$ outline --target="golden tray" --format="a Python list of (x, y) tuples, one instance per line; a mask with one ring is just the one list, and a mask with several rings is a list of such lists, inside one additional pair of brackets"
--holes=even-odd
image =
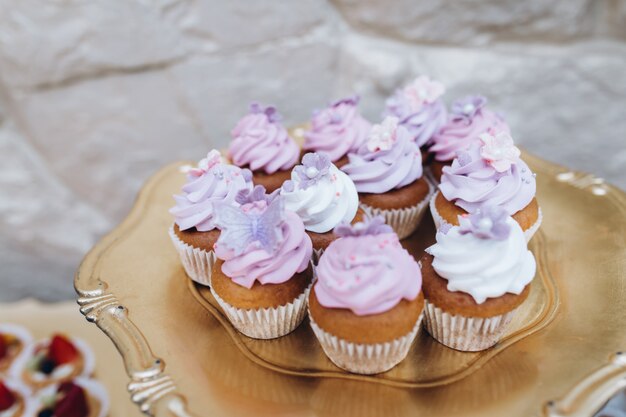
[[(497, 346), (480, 353), (462, 353), (441, 346), (422, 331), (406, 360), (388, 373), (375, 376), (360, 376), (346, 373), (330, 363), (317, 345), (306, 321), (293, 334), (271, 341), (253, 340), (239, 334), (229, 325), (207, 289), (194, 284), (186, 276), (166, 233), (172, 221), (167, 211), (184, 180), (179, 162), (162, 169), (144, 186), (129, 217), (90, 251), (74, 278), (82, 313), (110, 337), (122, 355), (130, 381), (128, 389), (141, 410), (153, 416), (257, 416), (261, 415), (330, 416), (426, 415), (431, 416), (591, 416), (609, 397), (626, 385), (626, 356), (618, 352), (626, 347), (626, 194), (592, 175), (573, 172), (526, 154), (525, 159), (537, 174), (538, 196), (544, 215), (543, 225), (531, 244), (539, 265), (530, 298), (504, 338)], [(406, 245), (416, 256), (433, 240), (432, 220), (425, 220), (415, 235), (406, 240)]]

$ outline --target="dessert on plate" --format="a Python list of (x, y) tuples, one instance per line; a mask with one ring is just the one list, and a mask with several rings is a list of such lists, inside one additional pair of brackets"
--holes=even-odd
[(54, 334), (52, 337), (38, 341), (27, 346), (23, 354), (11, 365), (10, 374), (13, 378), (21, 380), (34, 390), (38, 390), (50, 385), (69, 381), (80, 376), (91, 376), (95, 368), (95, 355), (87, 344), (78, 338), (68, 337), (61, 334)]
[(353, 181), (333, 164), (325, 153), (308, 153), (303, 156), (301, 165), (296, 166), (292, 172), (291, 179), (285, 182), (281, 188), (280, 193), (284, 200), (286, 210), (296, 213), (302, 220), (306, 231), (312, 241), (315, 263), (323, 251), (336, 238), (331, 230), (341, 223), (349, 223), (362, 220), (365, 214), (359, 207), (359, 197)]
[(242, 191), (239, 199), (241, 207), (223, 204), (218, 207), (218, 224), (222, 231), (214, 249), (218, 259), (213, 268), (211, 292), (235, 328), (251, 338), (268, 339), (279, 337), (291, 332), (300, 324), (306, 313), (306, 296), (313, 278), (311, 262), (312, 248), (311, 240), (305, 231), (303, 223), (298, 215), (285, 209), (283, 198), (276, 193), (266, 195), (262, 186), (257, 186), (253, 192)]
[(284, 181), (288, 180), (292, 169), (300, 159), (300, 150), (297, 144), (289, 135), (286, 129), (280, 122), (280, 117), (274, 107), (264, 108), (254, 102), (250, 107), (250, 112), (239, 121), (231, 133), (232, 140), (228, 149), (229, 159), (236, 165), (243, 168), (249, 168), (253, 173), (253, 183), (265, 186), (269, 193), (280, 188)]
[(23, 327), (18, 325), (7, 323), (0, 323), (0, 375), (2, 375), (9, 370), (14, 361), (21, 355), (24, 353), (25, 349), (33, 340), (29, 331)]
[(464, 151), (473, 143), (479, 140), (480, 135), (489, 131), (496, 133), (504, 131), (510, 134), (510, 129), (501, 116), (486, 107), (487, 99), (482, 96), (469, 96), (455, 101), (451, 106), (447, 122), (432, 138), (431, 145), (428, 151), (434, 156), (430, 166), (434, 178), (438, 183), (441, 178), (443, 167), (450, 165), (459, 151)]
[(30, 389), (18, 380), (14, 379), (0, 377), (0, 417), (32, 417), (36, 416), (29, 401), (31, 394)]
[(458, 225), (458, 217), (468, 213), (473, 213), (483, 205), (496, 205), (502, 208), (519, 223), (528, 242), (541, 225), (542, 215), (536, 199), (536, 184), (535, 175), (521, 158), (519, 149), (515, 146), (511, 137), (506, 131), (494, 132), (490, 131), (479, 135), (479, 141), (474, 143), (465, 151), (461, 151), (449, 167), (444, 167), (439, 190), (431, 199), (430, 208), (435, 224), (439, 228), (442, 224)]
[(34, 400), (35, 417), (106, 417), (109, 412), (109, 400), (107, 391), (101, 384), (93, 380), (85, 378), (77, 378), (71, 381), (51, 385), (38, 392)]
[(429, 144), (432, 138), (447, 121), (447, 110), (441, 97), (445, 92), (445, 87), (440, 82), (433, 80), (426, 76), (420, 76), (407, 85), (397, 90), (386, 102), (386, 106), (383, 116), (393, 116), (398, 118), (400, 124), (408, 130), (412, 138), (423, 151), (425, 161), (427, 154), (424, 147)]
[(426, 299), (425, 316), (425, 328), (439, 342), (451, 348), (463, 351), (479, 351), (491, 347), (500, 340), (517, 309), (528, 297), (536, 269), (535, 259), (529, 250), (521, 226), (508, 215), (506, 210), (498, 206), (483, 206), (472, 214), (459, 218), (460, 226), (445, 226), (437, 232), (435, 244), (429, 247), (421, 260), (423, 281), (423, 291)]
[(350, 372), (362, 374), (374, 374), (384, 372), (392, 368), (405, 358), (420, 326), (424, 301), (421, 291), (421, 273), (417, 262), (401, 245), (399, 239), (390, 226), (386, 225), (380, 216), (362, 223), (340, 225), (335, 230), (339, 238), (331, 243), (321, 256), (316, 271), (317, 280), (309, 294), (309, 313), (311, 326), (328, 358), (339, 367)]
[(316, 111), (313, 116), (309, 128), (304, 134), (303, 150), (322, 153), (326, 153), (332, 162), (339, 168), (348, 162), (347, 154), (356, 151), (366, 141), (372, 124), (361, 116), (357, 109), (359, 97), (352, 97), (339, 100), (333, 103), (328, 107), (320, 111)]
[(387, 117), (381, 124), (373, 126), (367, 141), (357, 152), (349, 154), (349, 163), (341, 168), (353, 181), (359, 194), (361, 205), (365, 212), (373, 216), (382, 215), (386, 223), (392, 227), (401, 240), (415, 231), (426, 209), (432, 190), (430, 183), (423, 176), (422, 160), (420, 150), (408, 131), (395, 117)]
[(204, 285), (211, 285), (211, 273), (215, 258), (213, 247), (219, 236), (220, 232), (216, 225), (215, 203), (224, 203), (238, 206), (235, 198), (240, 190), (252, 190), (252, 175), (250, 171), (224, 162), (218, 150), (211, 150), (206, 157), (199, 162), (198, 166), (187, 171), (187, 180), (182, 189), (182, 194), (173, 196), (177, 204), (169, 210), (176, 220), (169, 230), (170, 238), (179, 254), (181, 261), (188, 276), (193, 280)]

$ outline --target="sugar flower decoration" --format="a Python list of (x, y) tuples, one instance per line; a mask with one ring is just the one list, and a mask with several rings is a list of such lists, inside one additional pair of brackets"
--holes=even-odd
[(396, 140), (396, 135), (399, 122), (398, 118), (391, 116), (389, 116), (384, 119), (382, 123), (372, 126), (367, 143), (366, 142), (367, 149), (371, 152), (382, 151), (391, 149)]
[(189, 167), (184, 170), (189, 175), (193, 177), (199, 177), (207, 172), (216, 165), (223, 162), (222, 157), (219, 151), (214, 149), (209, 151), (207, 157), (199, 161), (197, 167)]
[(471, 121), (478, 112), (481, 109), (487, 104), (487, 100), (485, 97), (477, 95), (479, 96), (468, 96), (464, 98), (457, 100), (452, 104), (451, 109), (452, 116), (453, 120), (462, 120)]
[(445, 93), (445, 88), (443, 84), (437, 81), (431, 80), (426, 76), (421, 76), (417, 78), (403, 89), (403, 94), (409, 105), (413, 111), (419, 111), (423, 106), (434, 102)]
[(519, 157), (521, 153), (519, 149), (515, 146), (512, 138), (509, 133), (502, 131), (494, 135), (492, 132), (487, 132), (480, 135), (480, 139), (483, 145), (480, 150), (480, 156), (484, 159), (498, 172), (506, 172)]
[(370, 235), (375, 235), (389, 233), (394, 233), (392, 227), (386, 224), (382, 216), (377, 216), (361, 222), (358, 222), (353, 225), (344, 223), (337, 226), (334, 230), (334, 234), (339, 237), (356, 237)]
[(267, 198), (237, 207), (226, 204), (219, 204), (217, 212), (217, 223), (221, 231), (219, 242), (234, 251), (235, 255), (240, 255), (252, 245), (265, 250), (269, 253), (273, 253), (278, 245), (282, 234), (281, 225), (284, 220), (284, 206), (281, 198), (274, 198), (268, 205)]
[[(330, 158), (325, 153), (306, 153), (302, 159), (302, 165), (295, 166), (294, 170), (300, 180), (299, 185), (301, 189), (305, 189), (316, 184), (321, 179), (328, 175), (331, 164)], [(285, 191), (293, 191), (293, 185), (290, 180), (286, 186)]]
[(459, 216), (459, 234), (466, 234), (470, 233), (481, 239), (487, 239), (504, 240), (508, 238), (511, 228), (507, 221), (509, 216), (504, 208), (497, 206), (483, 206), (472, 214), (463, 216)]
[(282, 118), (274, 106), (270, 106), (264, 107), (257, 103), (251, 103), (249, 108), (250, 114), (265, 114), (269, 121), (273, 123), (278, 121)]
[(317, 110), (313, 112), (314, 117), (321, 118), (317, 123), (330, 124), (341, 124), (343, 121), (343, 116), (338, 108), (343, 105), (352, 106), (357, 106), (359, 101), (359, 96), (355, 95), (356, 96), (340, 99), (330, 104), (328, 108), (321, 110)]
[(270, 205), (278, 195), (279, 191), (277, 190), (271, 193), (272, 194), (267, 194), (264, 186), (260, 185), (255, 185), (252, 191), (246, 189), (240, 190), (235, 197), (235, 201), (242, 206), (262, 202), (264, 207)]

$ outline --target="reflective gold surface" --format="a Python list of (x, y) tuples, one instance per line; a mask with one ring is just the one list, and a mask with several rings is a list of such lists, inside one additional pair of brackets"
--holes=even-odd
[[(207, 293), (189, 290), (187, 280), (166, 232), (171, 220), (167, 210), (172, 204), (171, 196), (184, 181), (177, 164), (164, 168), (144, 187), (132, 213), (117, 229), (99, 243), (85, 259), (75, 279), (82, 312), (109, 335), (123, 355), (134, 399), (144, 410), (158, 416), (177, 415), (294, 415), (345, 416), (392, 415), (483, 416), (584, 415), (585, 398), (605, 399), (620, 387), (612, 378), (626, 376), (626, 369), (609, 362), (612, 354), (626, 348), (626, 278), (623, 273), (626, 265), (626, 198), (622, 192), (589, 175), (574, 173), (526, 154), (525, 158), (538, 176), (538, 197), (545, 217), (541, 232), (531, 246), (541, 264), (530, 301), (505, 340), (493, 349), (479, 354), (449, 351), (422, 334), (405, 364), (385, 375), (374, 377), (355, 377), (335, 369), (320, 353), (305, 326), (286, 338), (264, 343), (238, 336), (211, 307)], [(416, 239), (412, 250), (420, 250), (428, 241)]]

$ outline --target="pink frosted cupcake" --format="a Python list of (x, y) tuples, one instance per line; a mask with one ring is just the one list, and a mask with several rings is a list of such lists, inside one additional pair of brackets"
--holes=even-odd
[(337, 227), (335, 231), (340, 238), (334, 241), (321, 256), (316, 272), (317, 280), (309, 296), (309, 311), (311, 327), (329, 359), (339, 367), (350, 372), (365, 374), (376, 374), (391, 369), (405, 358), (420, 326), (424, 301), (421, 291), (422, 279), (418, 263), (401, 245), (397, 236), (381, 217), (376, 217), (367, 222)]
[(447, 121), (447, 110), (441, 98), (445, 91), (443, 84), (437, 81), (431, 80), (426, 76), (420, 76), (406, 86), (396, 91), (386, 102), (385, 116), (393, 116), (398, 118), (401, 125), (407, 129), (419, 147), (429, 144), (432, 138)]
[(426, 209), (433, 188), (423, 175), (422, 160), (420, 150), (408, 130), (398, 123), (398, 118), (388, 117), (380, 124), (372, 127), (367, 142), (361, 146), (357, 152), (349, 154), (349, 163), (341, 168), (353, 181), (359, 194), (360, 203), (363, 210), (373, 216), (381, 215), (397, 234), (402, 239), (410, 235), (417, 227)]
[(471, 214), (484, 205), (502, 207), (521, 227), (527, 239), (530, 240), (541, 224), (542, 214), (536, 199), (536, 184), (535, 175), (520, 157), (520, 152), (507, 132), (493, 133), (491, 131), (480, 135), (479, 140), (471, 145), (466, 151), (461, 151), (450, 167), (444, 167), (439, 190), (431, 199), (430, 208), (435, 224), (438, 228), (445, 224), (458, 225), (458, 217)]
[(367, 139), (372, 124), (359, 114), (357, 107), (359, 100), (358, 96), (340, 100), (332, 104), (327, 108), (315, 113), (311, 121), (311, 128), (304, 133), (305, 140), (303, 150), (326, 153), (335, 166), (340, 167), (348, 162), (347, 154), (356, 152)]
[(300, 155), (300, 149), (279, 121), (280, 117), (275, 108), (271, 107), (263, 108), (258, 104), (254, 103), (250, 105), (250, 113), (242, 118), (231, 132), (232, 140), (228, 152), (230, 160), (236, 165), (243, 168), (249, 168), (253, 173), (253, 183), (262, 185), (270, 192), (279, 189), (283, 182), (290, 178), (291, 169), (298, 163)]
[(262, 186), (256, 186), (252, 193), (243, 192), (240, 200), (243, 206), (235, 207), (225, 204), (220, 206), (218, 222), (222, 232), (214, 250), (219, 260), (214, 264), (211, 292), (235, 328), (247, 336), (260, 339), (269, 339), (279, 337), (291, 332), (300, 324), (306, 312), (306, 298), (313, 276), (311, 265), (312, 243), (304, 228), (302, 221), (295, 213), (285, 210), (282, 197), (276, 194), (266, 195)]
[(479, 136), (489, 130), (496, 132), (504, 131), (510, 134), (510, 128), (499, 115), (486, 108), (487, 100), (484, 96), (469, 96), (453, 102), (447, 123), (432, 138), (432, 144), (429, 149), (430, 153), (434, 155), (434, 160), (430, 166), (436, 181), (440, 181), (443, 167), (451, 165), (458, 152), (466, 150), (471, 144), (479, 140)]
[(169, 210), (176, 220), (169, 230), (170, 237), (179, 255), (184, 268), (188, 276), (193, 280), (203, 285), (211, 285), (211, 273), (215, 258), (213, 247), (219, 236), (220, 232), (216, 225), (216, 217), (215, 204), (226, 203), (235, 206), (239, 205), (236, 200), (238, 193), (243, 190), (252, 191), (252, 175), (250, 171), (225, 163), (217, 150), (213, 150), (208, 153), (207, 158), (200, 161), (197, 167), (189, 170), (187, 174), (187, 182), (182, 188), (182, 194), (173, 196), (177, 205)]

